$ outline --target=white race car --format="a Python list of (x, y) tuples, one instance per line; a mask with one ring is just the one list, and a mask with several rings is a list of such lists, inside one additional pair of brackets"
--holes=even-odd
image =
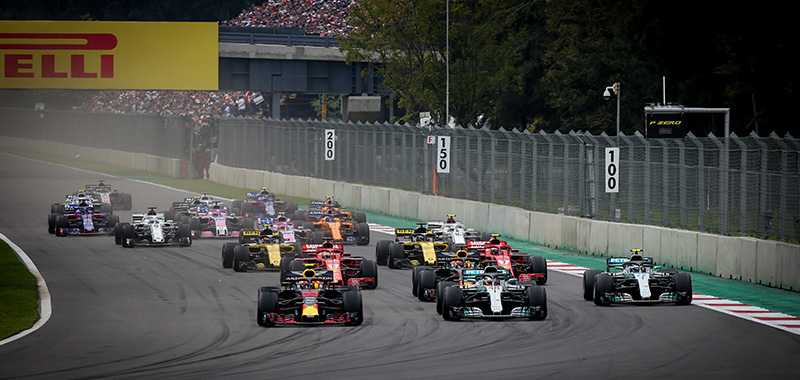
[(127, 248), (131, 248), (138, 245), (148, 246), (159, 245), (179, 245), (183, 247), (191, 246), (192, 242), (191, 231), (188, 223), (180, 224), (173, 221), (171, 216), (165, 217), (165, 213), (157, 213), (154, 207), (150, 207), (148, 213), (132, 213), (132, 223), (119, 223), (115, 229), (115, 242), (120, 245)]

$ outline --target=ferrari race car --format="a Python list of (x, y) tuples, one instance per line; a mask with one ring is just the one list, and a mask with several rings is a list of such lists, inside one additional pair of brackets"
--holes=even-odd
[(78, 235), (86, 235), (113, 234), (116, 226), (119, 221), (119, 216), (97, 211), (91, 203), (70, 204), (66, 204), (59, 208), (62, 213), (52, 212), (48, 215), (48, 232), (57, 236)]
[(275, 287), (259, 287), (256, 318), (259, 326), (268, 327), (279, 325), (343, 324), (348, 325), (362, 325), (364, 318), (361, 290), (357, 287), (339, 287), (333, 284), (333, 274), (328, 271), (319, 271), (309, 268), (300, 271), (292, 271), (287, 273), (283, 288)]
[(358, 222), (353, 214), (345, 213), (341, 213), (332, 208), (325, 208), (325, 201), (310, 201), (308, 211), (304, 210), (298, 210), (294, 213), (293, 220), (301, 222), (308, 222), (314, 229), (312, 241), (316, 242), (322, 240), (340, 244), (351, 243), (355, 243), (358, 245), (365, 245), (369, 244), (370, 238), (370, 231), (367, 222)]
[(692, 282), (689, 273), (678, 273), (677, 270), (656, 266), (652, 257), (643, 257), (641, 249), (633, 249), (630, 258), (618, 257), (607, 258), (606, 272), (598, 270), (586, 270), (583, 275), (583, 294), (585, 300), (592, 301), (599, 306), (607, 306), (613, 303), (657, 303), (662, 302), (686, 305), (692, 303)]
[(436, 240), (436, 235), (430, 230), (426, 228), (426, 223), (421, 221), (416, 229), (408, 229), (401, 228), (395, 229), (395, 240), (380, 240), (376, 245), (376, 262), (380, 265), (386, 265), (392, 269), (396, 269), (421, 265), (433, 266), (437, 266), (437, 257), (449, 250), (449, 244)]
[[(378, 271), (376, 262), (359, 256), (353, 256), (343, 251), (342, 245), (326, 242), (322, 244), (307, 244), (302, 246), (303, 254), (301, 258), (296, 258), (290, 262), (286, 268), (282, 267), (282, 271), (299, 271), (305, 268), (312, 268), (318, 271), (323, 270), (333, 273), (333, 284), (352, 286), (358, 286), (374, 290), (378, 285)], [(281, 278), (285, 278), (285, 274), (282, 274)]]
[(480, 253), (480, 259), (483, 266), (495, 265), (507, 270), (511, 273), (513, 277), (517, 278), (521, 281), (534, 281), (539, 285), (544, 285), (547, 281), (548, 276), (546, 258), (539, 256), (533, 256), (523, 253), (519, 253), (519, 250), (513, 249), (504, 241), (499, 240), (499, 234), (492, 234), (490, 241), (467, 241), (467, 251), (475, 250)]
[(87, 184), (85, 187), (85, 191), (95, 198), (99, 199), (104, 204), (110, 205), (115, 210), (132, 210), (132, 197), (130, 193), (126, 193), (115, 190), (104, 182), (104, 180), (99, 180), (97, 184)]
[(165, 218), (165, 213), (157, 213), (155, 207), (149, 207), (149, 211), (145, 213), (137, 212), (133, 213), (131, 222), (118, 223), (115, 232), (115, 243), (126, 248), (131, 248), (138, 245), (145, 246), (178, 245), (182, 247), (186, 247), (191, 246), (192, 242), (191, 231), (188, 224), (175, 222), (169, 214)]
[(275, 231), (267, 230), (260, 231), (250, 230), (242, 230), (238, 244), (233, 242), (224, 243), (222, 247), (222, 268), (232, 268), (237, 272), (244, 272), (248, 270), (279, 269), (286, 265), (296, 257), (300, 256), (302, 250), (299, 243), (289, 243), (282, 240), (280, 234)]
[(270, 192), (266, 187), (262, 187), (261, 192), (253, 192), (247, 193), (244, 200), (235, 200), (232, 204), (232, 210), (235, 214), (254, 219), (263, 218), (276, 218), (281, 212), (292, 216), (297, 208), (297, 203), (284, 201), (275, 198), (275, 194)]
[(538, 320), (545, 319), (547, 315), (546, 289), (531, 282), (520, 281), (512, 276), (509, 270), (490, 266), (483, 269), (464, 269), (461, 273), (461, 277), (458, 283), (442, 287), (441, 298), (441, 314), (445, 320), (458, 320), (462, 318), (507, 318), (512, 317)]

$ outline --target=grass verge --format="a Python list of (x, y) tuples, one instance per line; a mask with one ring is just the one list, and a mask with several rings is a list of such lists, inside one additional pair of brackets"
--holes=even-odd
[(0, 340), (13, 335), (31, 327), (39, 319), (38, 304), (38, 293), (37, 280), (19, 259), (13, 249), (4, 241), (0, 240)]

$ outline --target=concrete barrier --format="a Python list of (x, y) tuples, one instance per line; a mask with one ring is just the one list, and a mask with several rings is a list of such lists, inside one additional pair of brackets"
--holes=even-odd
[(792, 245), (787, 243), (779, 242), (776, 247), (776, 255), (777, 283), (779, 287), (796, 291), (800, 291), (800, 269), (800, 253), (797, 245)]
[[(448, 214), (455, 214), (469, 227), (550, 246), (578, 250), (589, 254), (607, 256), (626, 256), (631, 248), (641, 248), (659, 264), (703, 272), (726, 278), (734, 278), (796, 291), (800, 290), (800, 245), (743, 237), (730, 237), (668, 228), (583, 219), (569, 216), (524, 210), (512, 207), (434, 196), (387, 188), (359, 185), (260, 171), (227, 167), (212, 162), (210, 170), (212, 181), (255, 191), (262, 186), (268, 186), (273, 192), (301, 197), (319, 198), (332, 194), (346, 206), (416, 220), (440, 220)], [(78, 154), (85, 158), (115, 165), (151, 171), (180, 178), (182, 170), (181, 160), (36, 140), (2, 137), (0, 145), (72, 157)]]
[[(758, 240), (756, 250), (756, 278), (758, 279), (758, 283), (770, 286), (778, 285), (777, 256), (777, 250), (778, 242), (769, 240)], [(794, 277), (798, 277), (797, 272)]]

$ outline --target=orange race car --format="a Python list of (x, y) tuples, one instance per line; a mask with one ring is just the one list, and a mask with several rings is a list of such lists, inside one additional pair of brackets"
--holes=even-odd
[(359, 245), (365, 245), (369, 244), (369, 227), (363, 212), (353, 212), (347, 211), (343, 212), (336, 202), (331, 198), (325, 201), (310, 201), (308, 210), (297, 210), (294, 215), (293, 220), (298, 221), (309, 222), (314, 228), (313, 237), (312, 241), (316, 242), (323, 241), (330, 241), (336, 243), (355, 243)]

